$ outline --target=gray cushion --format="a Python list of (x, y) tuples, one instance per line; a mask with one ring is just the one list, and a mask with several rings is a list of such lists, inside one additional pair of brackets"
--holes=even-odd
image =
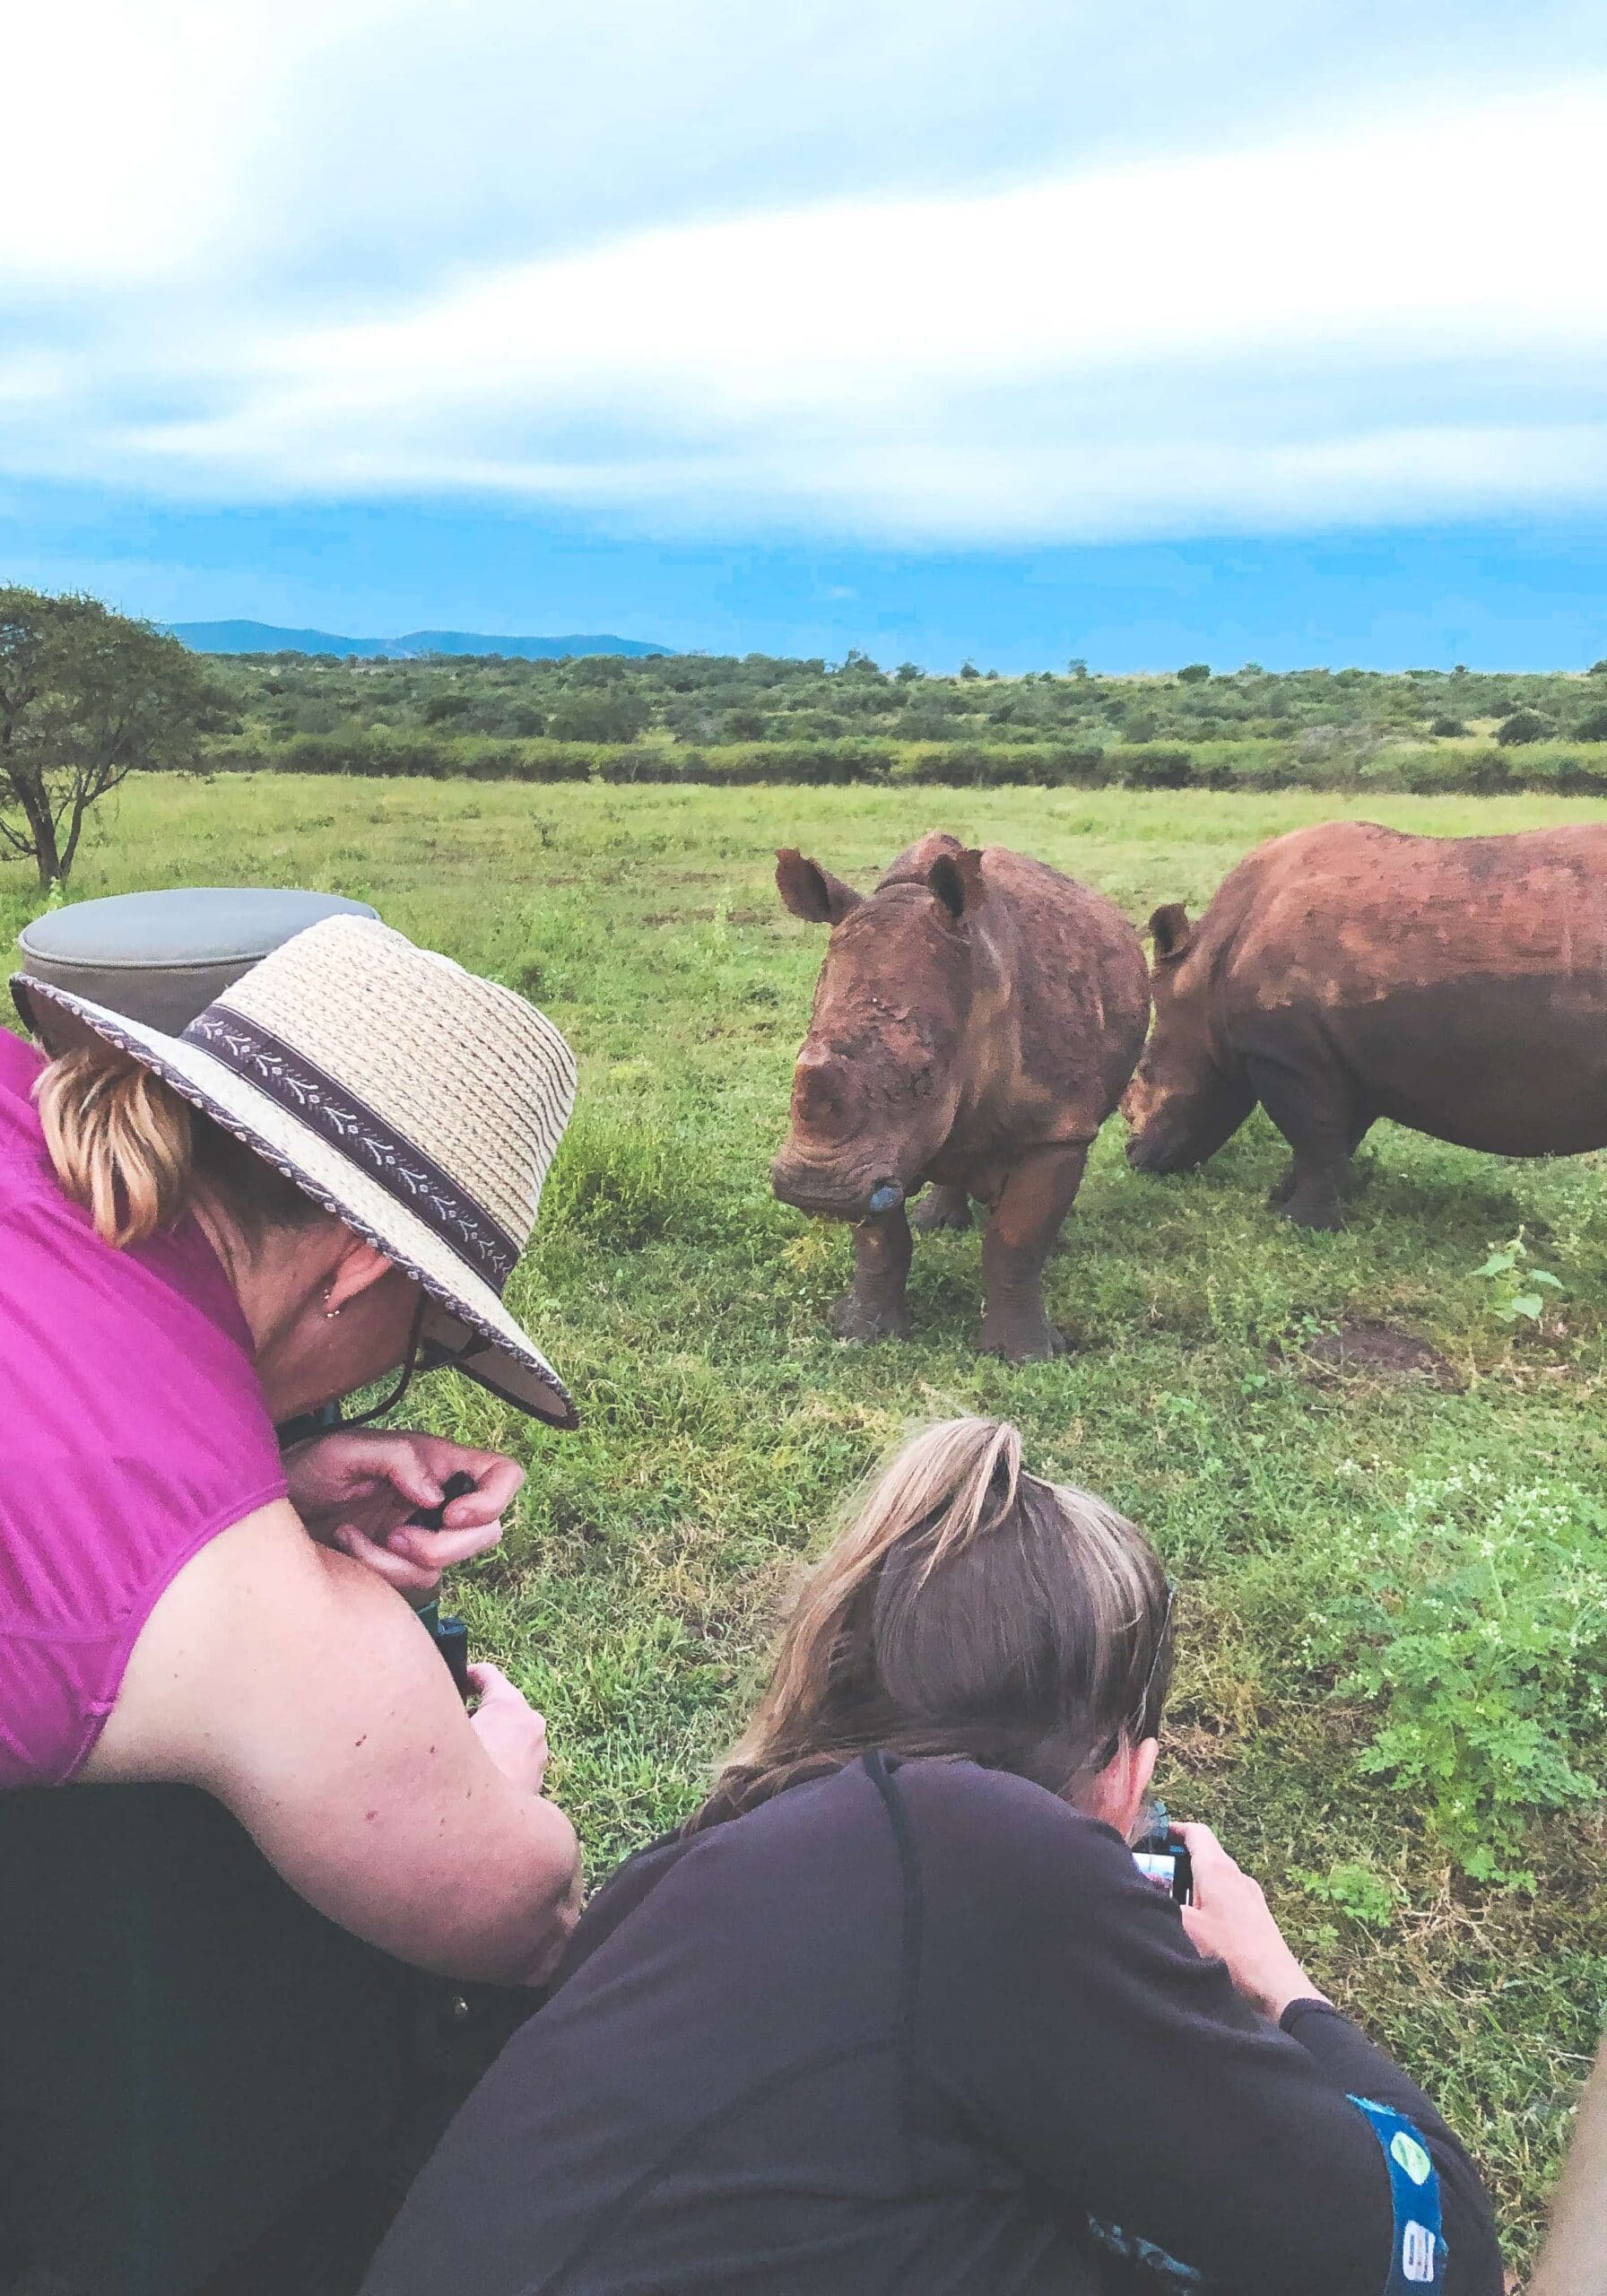
[[(23, 929), (19, 943), (22, 971), (150, 1026), (177, 1034), (250, 966), (296, 933), (331, 914), (378, 915), (367, 903), (320, 893), (271, 888), (189, 888), (126, 894), (65, 907), (38, 918)], [(29, 1010), (25, 989), (13, 983), (13, 995), (22, 1019), (48, 1039), (56, 1028), (49, 1007)]]

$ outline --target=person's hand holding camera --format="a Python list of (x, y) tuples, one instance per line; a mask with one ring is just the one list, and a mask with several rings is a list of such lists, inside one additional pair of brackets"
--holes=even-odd
[[(433, 1594), (444, 1569), (492, 1548), (501, 1537), (501, 1516), (524, 1481), (524, 1470), (513, 1460), (444, 1439), (411, 1431), (335, 1429), (300, 1446), (286, 1458), (291, 1502), (318, 1543), (345, 1552), (416, 1603)], [(475, 1487), (447, 1504), (442, 1527), (436, 1532), (408, 1521), (413, 1514), (441, 1506), (447, 1480), (455, 1474), (468, 1474)]]
[(1323, 1999), (1284, 1941), (1259, 1883), (1241, 1869), (1206, 1824), (1188, 1823), (1172, 1828), (1188, 1848), (1193, 1869), (1193, 1902), (1180, 1909), (1190, 1939), (1202, 1954), (1222, 1960), (1239, 1995), (1274, 2022), (1296, 1999)]

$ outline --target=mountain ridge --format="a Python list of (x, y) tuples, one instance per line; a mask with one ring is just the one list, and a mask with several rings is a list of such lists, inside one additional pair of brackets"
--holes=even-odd
[(674, 650), (655, 643), (605, 634), (567, 634), (554, 637), (500, 636), (451, 631), (416, 631), (395, 639), (357, 639), (317, 630), (283, 628), (244, 619), (161, 625), (192, 651), (212, 654), (325, 654), (377, 659), (407, 659), (432, 654), (468, 657), (499, 656), (527, 659), (555, 659), (568, 656), (609, 654), (636, 657), (669, 654)]

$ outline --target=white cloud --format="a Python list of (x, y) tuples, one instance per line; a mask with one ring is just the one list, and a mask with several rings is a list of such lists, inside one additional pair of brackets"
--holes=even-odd
[[(45, 32), (67, 84), (67, 46), (111, 26), (81, 102), (45, 104), (0, 163), (36, 187), (52, 151), (62, 196), (0, 259), (35, 314), (0, 364), (0, 468), (238, 500), (471, 490), (590, 508), (616, 523), (754, 529), (777, 521), (930, 540), (1073, 536), (1395, 517), (1607, 496), (1607, 429), (1596, 420), (1607, 320), (1594, 242), (1607, 171), (1607, 79), (1418, 103), (1411, 113), (1293, 130), (1231, 150), (1111, 160), (960, 193), (845, 196), (642, 228), (534, 257), (465, 262), (441, 244), (404, 286), (394, 257), (352, 252), (371, 223), (417, 215), (389, 159), (374, 203), (352, 195), (319, 244), (344, 249), (333, 274), (293, 261), (310, 185), (331, 187), (330, 107), (368, 42), (383, 91), (399, 56), (415, 77), (437, 13), (394, 0), (238, 0), (230, 12), (153, 0), (168, 26), (154, 46), (126, 30), (127, 11), (72, 0)], [(753, 10), (707, 0), (687, 12), (691, 60), (715, 74), (721, 30)], [(324, 71), (330, 84), (299, 187), (294, 107)], [(671, 65), (665, 16), (638, 4), (635, 65)], [(475, 21), (516, 43), (526, 18), (506, 0), (485, 0)], [(871, 46), (908, 16), (901, 3), (869, 13)], [(946, 0), (945, 27), (980, 17), (971, 0)], [(559, 60), (578, 70), (573, 39), (549, 28)], [(853, 21), (846, 0), (829, 0), (837, 38)], [(606, 0), (616, 31), (631, 18), (630, 0)], [(59, 289), (98, 281), (97, 308)], [(640, 69), (621, 70), (629, 117)], [(466, 239), (500, 248), (506, 227)]]
[(55, 303), (76, 285), (123, 292), (197, 271), (228, 247), (240, 262), (275, 230), (273, 207), (255, 201), (261, 160), (282, 137), (282, 121), (297, 86), (328, 45), (378, 22), (384, 0), (51, 0), (50, 6), (15, 11), (6, 22), (6, 123), (0, 146), (0, 205), (8, 218), (0, 249), (0, 279), (30, 286)]

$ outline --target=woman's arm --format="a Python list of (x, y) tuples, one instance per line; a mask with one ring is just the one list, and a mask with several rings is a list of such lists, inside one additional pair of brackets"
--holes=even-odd
[[(1116, 2229), (1247, 2296), (1385, 2296), (1396, 2240), (1390, 2179), (1379, 2135), (1317, 2057), (1258, 2014), (1237, 1993), (1223, 1961), (1200, 1958), (1169, 1900), (1142, 1878), (1116, 1837), (1015, 1779), (971, 1796), (969, 1813), (941, 1806), (925, 1779), (910, 1787), (911, 1801), (933, 1805), (919, 1839), (928, 1898), (922, 2017), (951, 2085), (1006, 2155), (1099, 2226)], [(1460, 2145), (1426, 2100), (1398, 2076), (1392, 2103), (1413, 2120), (1438, 2172), (1448, 2259), (1438, 2296), (1500, 2296), (1502, 2270), (1487, 2204)], [(1376, 2071), (1388, 2063), (1327, 2011), (1323, 2024), (1343, 2027)]]
[(1607, 2246), (1603, 2238), (1603, 2217), (1607, 2214), (1607, 2044), (1604, 2040), (1578, 2105), (1573, 2137), (1551, 2211), (1551, 2230), (1529, 2285), (1530, 2296), (1601, 2296), (1607, 2288)]
[(115, 1709), (83, 1776), (89, 1780), (162, 1779), (200, 1786), (231, 1808), (288, 1882), (329, 1917), (401, 1958), (455, 1975), (534, 1984), (546, 1977), (575, 1919), (578, 1850), (569, 1822), (538, 1793), (545, 1734), (510, 1685), (500, 1685), (472, 1724), (433, 1644), (403, 1599), (357, 1562), (314, 1545), (290, 1505), (279, 1501), (213, 1539), (177, 1575), (139, 1635)]

